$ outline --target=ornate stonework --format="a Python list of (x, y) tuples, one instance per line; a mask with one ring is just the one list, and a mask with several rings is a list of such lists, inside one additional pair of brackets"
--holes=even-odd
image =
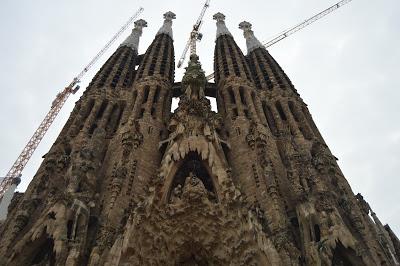
[[(225, 16), (218, 12), (214, 17), (217, 22), (217, 37), (215, 51), (215, 84), (207, 82), (197, 55), (191, 55), (182, 83), (174, 83), (174, 56), (172, 34), (172, 21), (176, 14), (167, 11), (164, 23), (144, 55), (136, 54), (145, 21), (138, 21), (132, 35), (122, 44), (101, 69), (76, 105), (68, 121), (24, 194), (16, 192), (10, 206), (7, 220), (0, 224), (0, 265), (46, 265), (93, 266), (108, 265), (327, 265), (398, 265), (400, 242), (388, 225), (384, 226), (361, 194), (354, 194), (315, 125), (307, 108), (289, 79), (278, 64), (255, 37), (248, 22), (241, 22), (248, 44), (248, 55), (244, 56), (224, 23)], [(214, 112), (206, 96), (217, 97), (218, 112)], [(178, 108), (171, 114), (171, 102), (174, 95), (180, 98)]]

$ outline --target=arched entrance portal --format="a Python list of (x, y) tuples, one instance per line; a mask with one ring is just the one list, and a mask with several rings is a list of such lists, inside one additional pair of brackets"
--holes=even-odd
[(210, 200), (217, 201), (217, 195), (214, 182), (211, 176), (209, 168), (206, 161), (202, 160), (198, 153), (191, 151), (186, 156), (180, 164), (176, 172), (169, 190), (168, 199), (171, 200), (171, 194), (178, 189), (183, 189), (184, 185), (188, 178), (196, 177), (202, 182), (205, 188), (210, 194)]
[(332, 266), (355, 266), (364, 265), (360, 257), (357, 256), (355, 251), (354, 250), (350, 248), (346, 248), (339, 242), (336, 247), (333, 253), (332, 264)]

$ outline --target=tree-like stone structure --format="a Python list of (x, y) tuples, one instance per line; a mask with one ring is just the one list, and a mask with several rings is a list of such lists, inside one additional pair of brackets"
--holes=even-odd
[[(144, 20), (136, 21), (134, 30), (98, 72), (77, 104), (25, 193), (16, 193), (10, 205), (7, 219), (0, 225), (0, 265), (91, 265), (335, 265), (398, 265), (400, 242), (388, 225), (384, 226), (361, 195), (354, 195), (312, 119), (307, 107), (282, 69), (254, 35), (249, 22), (239, 23), (246, 39), (248, 54), (244, 55), (225, 24), (225, 16), (220, 13), (213, 15), (218, 24), (214, 59), (215, 83), (208, 83), (197, 55), (192, 54), (181, 83), (174, 83), (174, 56), (172, 25), (175, 14), (167, 11), (164, 22), (145, 54), (138, 55), (139, 38), (147, 24)], [(213, 112), (206, 96), (217, 97), (218, 112)], [(171, 114), (172, 97), (180, 97), (178, 108)]]

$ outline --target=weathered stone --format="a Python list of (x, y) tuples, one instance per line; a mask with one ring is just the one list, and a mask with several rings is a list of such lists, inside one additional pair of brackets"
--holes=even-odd
[[(389, 227), (385, 228), (360, 194), (354, 195), (315, 125), (307, 108), (289, 79), (278, 64), (256, 39), (248, 21), (241, 24), (248, 46), (248, 55), (244, 56), (224, 23), (225, 15), (215, 14), (218, 30), (215, 52), (215, 85), (209, 86), (197, 55), (192, 54), (181, 83), (174, 83), (174, 56), (171, 24), (176, 15), (168, 11), (164, 24), (144, 55), (137, 56), (138, 40), (146, 23), (139, 20), (131, 36), (115, 52), (96, 75), (79, 101), (66, 124), (25, 193), (16, 195), (11, 203), (7, 220), (0, 224), (0, 265), (108, 265), (385, 265), (395, 265), (399, 260), (399, 241)], [(206, 94), (217, 97), (218, 112), (213, 112)], [(180, 96), (179, 107), (171, 114), (172, 96)]]

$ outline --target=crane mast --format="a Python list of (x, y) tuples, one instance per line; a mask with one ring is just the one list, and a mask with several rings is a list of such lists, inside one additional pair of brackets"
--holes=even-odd
[[(334, 5), (306, 20), (287, 30), (280, 34), (276, 37), (265, 43), (263, 45), (267, 48), (286, 38), (291, 35), (297, 32), (315, 22), (325, 16), (336, 10), (346, 4), (352, 1), (353, 0), (342, 0)], [(214, 78), (214, 72), (206, 77), (208, 81)]]
[(210, 0), (206, 0), (206, 1), (198, 18), (196, 22), (193, 26), (193, 29), (190, 34), (189, 39), (186, 44), (183, 52), (178, 62), (177, 66), (179, 69), (182, 65), (186, 57), (187, 52), (190, 47), (190, 54), (195, 54), (196, 52), (196, 42), (201, 40), (203, 35), (199, 32), (203, 22), (203, 18), (205, 14), (205, 13), (209, 6)]
[[(66, 101), (71, 94), (74, 94), (80, 89), (78, 84), (84, 76), (99, 59), (118, 38), (144, 10), (141, 6), (135, 14), (131, 16), (128, 20), (97, 54), (93, 58), (75, 78), (71, 82), (65, 89), (58, 94), (53, 102), (49, 111), (24, 148), (0, 184), (0, 201), (5, 193), (13, 184), (17, 186), (20, 181), (21, 173), (41, 141), (63, 106)], [(4, 204), (2, 199), (0, 205)]]

